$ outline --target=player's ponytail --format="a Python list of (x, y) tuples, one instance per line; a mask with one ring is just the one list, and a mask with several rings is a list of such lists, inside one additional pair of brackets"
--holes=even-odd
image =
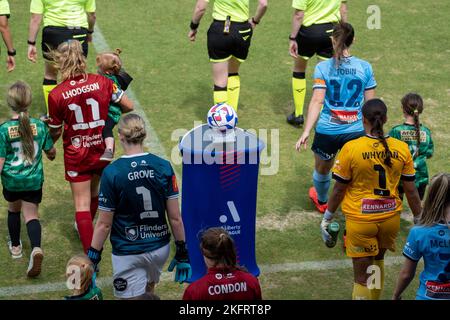
[(49, 59), (54, 61), (56, 68), (60, 71), (61, 75), (63, 81), (69, 79), (76, 77), (81, 75), (86, 76), (86, 67), (87, 69), (86, 59), (83, 53), (83, 49), (81, 43), (77, 40), (70, 40), (60, 44), (56, 50), (52, 50), (48, 55)]
[(142, 144), (146, 137), (147, 133), (146, 134), (145, 124), (144, 120), (140, 116), (136, 114), (130, 113), (123, 116), (119, 122), (118, 130), (119, 134), (123, 137), (128, 144)]
[(385, 158), (384, 162), (388, 167), (392, 167), (392, 159), (391, 152), (387, 143), (384, 133), (383, 126), (387, 119), (387, 107), (384, 102), (380, 99), (375, 99), (368, 100), (362, 107), (362, 112), (364, 117), (372, 126), (370, 134), (378, 138), (378, 139), (383, 145), (385, 149)]
[(200, 247), (202, 252), (205, 257), (211, 260), (218, 266), (227, 270), (240, 269), (237, 265), (237, 257), (236, 252), (235, 245), (233, 240), (226, 230), (222, 228), (210, 228), (202, 234)]
[(423, 111), (423, 100), (419, 94), (413, 93), (408, 93), (403, 97), (401, 101), (403, 112), (407, 115), (412, 116), (414, 120), (414, 124), (416, 135), (417, 146), (417, 150), (413, 156), (415, 159), (419, 155), (420, 149), (421, 140), (420, 129), (420, 123), (419, 116)]
[(34, 143), (34, 136), (30, 121), (28, 114), (28, 108), (31, 104), (32, 100), (32, 95), (30, 86), (26, 83), (21, 81), (18, 81), (9, 88), (7, 98), (7, 104), (12, 110), (18, 114), (18, 122), (19, 120), (18, 132), (20, 136), (22, 146), (24, 161), (25, 165), (31, 165), (34, 161), (35, 152)]
[(434, 176), (431, 180), (427, 195), (425, 199), (422, 213), (419, 222), (420, 225), (428, 226), (432, 226), (436, 223), (445, 223), (448, 225), (450, 222), (448, 219), (446, 212), (448, 207), (450, 206), (450, 173), (439, 173)]
[(336, 63), (336, 67), (339, 67), (344, 57), (344, 51), (348, 49), (352, 45), (354, 38), (355, 33), (353, 28), (351, 24), (343, 22), (338, 22), (333, 29), (332, 37), (332, 41), (334, 52), (334, 58)]

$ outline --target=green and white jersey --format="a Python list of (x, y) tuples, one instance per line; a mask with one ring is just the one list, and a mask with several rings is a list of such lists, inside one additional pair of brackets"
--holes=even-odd
[(22, 144), (20, 139), (19, 126), (18, 120), (10, 120), (0, 125), (0, 157), (5, 159), (4, 167), (1, 173), (1, 178), (3, 187), (10, 191), (16, 192), (27, 191), (32, 191), (39, 190), (42, 186), (44, 179), (42, 156), (42, 151), (49, 151), (53, 146), (53, 142), (49, 134), (47, 126), (41, 121), (30, 117), (30, 121), (34, 136), (34, 140), (35, 158), (33, 163), (29, 164), (25, 163), (23, 157)]
[[(238, 22), (243, 22), (249, 20), (249, 0), (214, 0), (213, 11), (212, 15), (214, 19), (222, 21), (226, 20), (227, 16), (230, 16), (231, 21)], [(205, 1), (210, 2), (210, 0)]]
[(102, 292), (99, 288), (95, 286), (91, 286), (87, 292), (83, 294), (75, 296), (67, 296), (66, 295), (65, 300), (103, 300)]
[(0, 15), (4, 15), (9, 16), (10, 14), (10, 9), (9, 5), (8, 0), (0, 0)]
[[(108, 113), (108, 117), (112, 118), (115, 124), (117, 125), (120, 120), (122, 113), (121, 106), (120, 108), (119, 104), (113, 103), (111, 102), (109, 106)], [(111, 75), (105, 74), (103, 75), (108, 78), (114, 82), (119, 89), (122, 89), (118, 80), (116, 76), (115, 75)]]
[(434, 150), (434, 146), (430, 130), (426, 127), (422, 125), (420, 127), (420, 147), (417, 149), (417, 142), (416, 133), (414, 125), (406, 124), (407, 123), (393, 127), (389, 134), (392, 137), (407, 143), (414, 160), (414, 167), (416, 171), (416, 188), (424, 184), (428, 184), (429, 180), (428, 167), (427, 169), (426, 159), (432, 157)]
[(336, 23), (341, 19), (340, 8), (342, 3), (348, 1), (344, 0), (292, 0), (292, 8), (299, 10), (304, 11), (304, 17), (302, 25), (306, 27), (310, 26), (313, 24)]
[(77, 27), (81, 27), (88, 28), (88, 22), (86, 13), (91, 13), (96, 11), (96, 5), (95, 0), (31, 0), (30, 13), (39, 14), (43, 15), (44, 26)]

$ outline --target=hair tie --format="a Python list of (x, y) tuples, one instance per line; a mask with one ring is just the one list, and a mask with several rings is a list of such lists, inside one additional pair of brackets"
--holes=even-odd
[(413, 112), (415, 114), (419, 114), (419, 112), (416, 108)]
[(219, 235), (219, 237), (222, 241), (223, 240), (226, 238), (226, 234), (222, 233)]

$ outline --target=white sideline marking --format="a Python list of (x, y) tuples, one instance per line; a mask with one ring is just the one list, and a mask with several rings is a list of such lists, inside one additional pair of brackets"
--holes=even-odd
[[(351, 268), (352, 264), (351, 259), (340, 259), (336, 260), (310, 261), (295, 263), (272, 264), (260, 265), (261, 275), (283, 272), (315, 271), (328, 270), (334, 270)], [(57, 282), (38, 285), (30, 285), (6, 287), (0, 288), (0, 297), (10, 297), (14, 296), (38, 294), (48, 292), (55, 292), (68, 291), (65, 282)], [(385, 266), (402, 264), (405, 259), (401, 256), (395, 256), (393, 257), (386, 257), (385, 262)], [(102, 288), (112, 287), (112, 277), (106, 277), (97, 279), (97, 285)], [(160, 280), (162, 282), (172, 281), (174, 274), (167, 272), (162, 273)]]
[[(144, 120), (146, 124), (147, 138), (145, 142), (145, 146), (149, 149), (149, 151), (157, 155), (166, 159), (169, 159), (166, 154), (165, 148), (161, 143), (156, 132), (152, 126), (148, 118), (134, 92), (130, 87), (126, 92), (127, 96), (134, 102), (134, 110), (133, 112), (141, 116)], [(93, 34), (93, 44), (95, 49), (98, 53), (108, 51), (112, 51), (108, 44), (103, 35), (99, 27), (96, 24), (95, 28), (95, 32)]]

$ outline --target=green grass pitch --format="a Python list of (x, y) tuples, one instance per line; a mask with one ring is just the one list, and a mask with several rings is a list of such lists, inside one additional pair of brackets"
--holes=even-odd
[[(292, 12), (290, 0), (269, 0), (269, 10), (255, 31), (249, 58), (241, 68), (241, 102), (239, 110), (239, 127), (246, 128), (279, 130), (279, 170), (276, 175), (260, 177), (258, 196), (257, 260), (261, 265), (337, 259), (347, 259), (340, 249), (342, 240), (335, 249), (326, 249), (320, 237), (319, 225), (321, 218), (308, 200), (307, 191), (311, 184), (313, 157), (311, 151), (298, 154), (293, 147), (301, 131), (285, 124), (285, 116), (293, 110), (290, 84), (292, 61), (288, 54), (288, 39)], [(111, 48), (122, 48), (125, 68), (136, 79), (131, 86), (142, 105), (168, 154), (178, 144), (171, 137), (173, 131), (179, 128), (192, 129), (195, 120), (204, 121), (208, 109), (212, 104), (212, 87), (211, 72), (206, 49), (206, 31), (211, 20), (210, 7), (201, 24), (197, 41), (191, 44), (186, 37), (195, 0), (159, 1), (137, 0), (97, 0), (97, 22)], [(435, 155), (429, 162), (430, 174), (450, 170), (448, 145), (450, 121), (448, 115), (450, 95), (450, 67), (446, 11), (450, 13), (450, 1), (436, 0), (424, 11), (422, 1), (361, 0), (349, 2), (349, 20), (356, 28), (356, 41), (352, 53), (371, 62), (378, 82), (377, 95), (385, 100), (389, 108), (387, 129), (402, 121), (399, 99), (407, 92), (416, 91), (424, 97), (425, 109), (422, 121), (431, 128), (435, 144)], [(65, 265), (71, 255), (81, 251), (81, 244), (73, 228), (74, 212), (70, 189), (63, 175), (61, 142), (58, 142), (57, 160), (53, 163), (45, 161), (44, 199), (40, 209), (43, 227), (43, 246), (45, 257), (42, 276), (33, 280), (26, 279), (25, 272), (30, 251), (24, 225), (22, 231), (26, 257), (13, 262), (7, 250), (6, 201), (0, 203), (0, 288), (63, 282)], [(348, 268), (323, 271), (280, 272), (260, 275), (264, 299), (351, 299), (352, 281), (352, 270)], [(43, 72), (42, 58), (35, 66), (26, 60), (29, 1), (10, 0), (12, 14), (10, 22), (18, 54), (16, 70), (10, 74), (0, 71), (0, 120), (6, 120), (10, 115), (3, 99), (7, 86), (19, 79), (29, 82), (33, 89), (34, 101), (31, 111), (35, 117), (44, 112), (41, 84)], [(164, 299), (181, 299), (184, 287), (165, 280), (157, 288), (157, 293)], [(381, 10), (381, 30), (369, 30), (366, 25), (368, 5), (378, 5)], [(386, 267), (386, 282), (383, 299), (391, 298), (400, 265)], [(0, 299), (61, 299), (66, 291), (13, 296), (4, 296)], [(110, 245), (108, 241), (103, 257), (100, 277), (111, 276)], [(399, 255), (411, 224), (403, 220), (396, 252), (387, 256)], [(418, 284), (417, 277), (403, 297), (413, 299)], [(95, 73), (95, 49), (90, 45), (89, 70)], [(311, 60), (307, 76), (309, 89), (316, 59)], [(111, 286), (102, 288), (106, 298), (113, 298)], [(253, 13), (257, 1), (251, 1)], [(307, 102), (312, 93), (308, 88)], [(5, 48), (0, 58), (5, 60)]]

